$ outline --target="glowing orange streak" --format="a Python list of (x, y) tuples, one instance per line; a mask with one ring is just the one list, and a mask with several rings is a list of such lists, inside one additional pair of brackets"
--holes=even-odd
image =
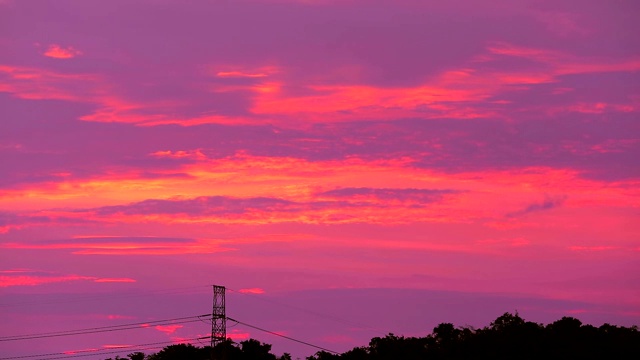
[[(0, 248), (12, 249), (43, 250), (70, 249), (75, 254), (99, 254), (122, 255), (161, 255), (184, 254), (211, 253), (229, 251), (233, 249), (226, 247), (222, 247), (219, 241), (207, 240), (200, 240), (195, 242), (179, 243), (140, 243), (130, 242), (108, 243), (78, 243), (72, 242), (68, 243), (46, 244), (14, 243), (8, 243), (0, 245)], [(97, 282), (132, 282), (128, 279), (120, 278), (105, 278), (94, 280)]]
[(261, 73), (245, 73), (238, 71), (221, 71), (216, 74), (216, 76), (221, 77), (237, 77), (256, 78), (260, 78), (268, 76), (267, 74)]
[(114, 279), (106, 278), (100, 278), (89, 276), (70, 275), (62, 276), (33, 276), (29, 275), (9, 276), (0, 275), (0, 287), (23, 286), (33, 286), (51, 283), (73, 281), (83, 281), (106, 282), (137, 282), (133, 279), (123, 278)]
[[(436, 117), (469, 118), (492, 116), (500, 118), (499, 111), (487, 111), (484, 100), (500, 93), (527, 90), (526, 85), (547, 83), (560, 81), (559, 77), (563, 75), (603, 72), (623, 72), (638, 71), (640, 67), (640, 59), (635, 59), (619, 62), (586, 61), (560, 52), (538, 49), (519, 47), (504, 43), (499, 43), (488, 48), (490, 55), (481, 56), (482, 62), (490, 62), (495, 60), (496, 55), (502, 56), (523, 57), (546, 65), (547, 69), (533, 71), (525, 69), (517, 69), (512, 71), (478, 70), (468, 67), (446, 71), (429, 82), (419, 86), (407, 88), (389, 88), (355, 85), (307, 86), (308, 89), (316, 91), (317, 95), (299, 96), (287, 96), (279, 91), (262, 91), (256, 88), (256, 95), (252, 111), (257, 114), (279, 114), (303, 116), (303, 121), (321, 122), (363, 119), (396, 119), (400, 117), (415, 116), (426, 118)], [(480, 60), (476, 59), (469, 65), (474, 65)], [(519, 88), (512, 85), (524, 85)]]
[(89, 277), (73, 275), (66, 276), (50, 277), (27, 276), (23, 275), (19, 276), (4, 276), (0, 275), (0, 287), (21, 286), (32, 286), (50, 283), (71, 281), (84, 280), (93, 280), (93, 277)]
[[(583, 179), (574, 171), (539, 168), (494, 172), (446, 174), (411, 167), (410, 159), (368, 162), (357, 159), (343, 161), (309, 162), (302, 159), (254, 157), (242, 154), (231, 158), (207, 161), (186, 166), (182, 170), (191, 176), (185, 179), (114, 179), (99, 181), (65, 182), (52, 189), (35, 189), (27, 191), (32, 201), (25, 197), (24, 191), (7, 192), (0, 200), (0, 207), (13, 211), (17, 208), (37, 210), (43, 207), (70, 207), (91, 208), (154, 199), (187, 199), (203, 196), (257, 197), (262, 196), (279, 198), (295, 202), (293, 211), (261, 209), (246, 210), (241, 214), (201, 215), (163, 215), (159, 214), (113, 215), (100, 215), (85, 211), (77, 212), (41, 211), (33, 215), (96, 220), (102, 222), (139, 222), (193, 223), (263, 224), (288, 221), (307, 223), (331, 222), (336, 223), (372, 222), (404, 223), (410, 221), (455, 221), (455, 219), (502, 218), (505, 213), (517, 211), (532, 203), (543, 201), (545, 196), (557, 194), (568, 197), (563, 207), (598, 206), (633, 207), (640, 192), (637, 182), (606, 183)], [(382, 201), (358, 198), (343, 200), (369, 202), (351, 209), (330, 204), (320, 209), (309, 208), (314, 202), (332, 200), (316, 194), (341, 187), (454, 189), (460, 191), (457, 195), (448, 196), (445, 202), (425, 205), (424, 209), (411, 209), (415, 202), (394, 200)], [(385, 204), (396, 208), (380, 208)]]
[(64, 48), (55, 44), (51, 44), (47, 50), (44, 54), (45, 56), (60, 59), (67, 59), (75, 57), (82, 54), (82, 52), (78, 50), (71, 47)]
[(480, 100), (484, 99), (487, 95), (477, 91), (449, 89), (434, 87), (426, 87), (398, 89), (390, 89), (360, 86), (314, 86), (310, 88), (317, 91), (319, 95), (302, 97), (284, 98), (270, 92), (256, 98), (252, 111), (257, 114), (272, 113), (304, 113), (308, 112), (317, 113), (333, 113), (347, 110), (373, 108), (381, 109), (390, 108), (415, 108), (419, 106), (436, 102), (446, 102)]

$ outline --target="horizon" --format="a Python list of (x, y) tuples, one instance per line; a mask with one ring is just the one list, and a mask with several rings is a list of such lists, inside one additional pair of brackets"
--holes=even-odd
[[(442, 322), (481, 327), (505, 312), (517, 311), (527, 320), (544, 324), (568, 315), (590, 324), (640, 325), (640, 45), (637, 40), (639, 3), (632, 1), (568, 0), (480, 1), (352, 0), (243, 0), (163, 1), (0, 0), (0, 326), (0, 337), (146, 322), (210, 313), (213, 284), (227, 286), (227, 315), (255, 326), (337, 351), (348, 350), (384, 333), (420, 337)], [(58, 338), (0, 342), (0, 357), (12, 357), (194, 339), (210, 335), (211, 326), (199, 321)], [(228, 330), (236, 342), (250, 337), (273, 345), (273, 353), (311, 356), (313, 349), (237, 324)]]

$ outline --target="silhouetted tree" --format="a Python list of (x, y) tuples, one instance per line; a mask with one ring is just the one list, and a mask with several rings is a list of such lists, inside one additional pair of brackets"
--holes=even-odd
[(241, 342), (242, 359), (251, 360), (277, 360), (275, 355), (270, 353), (272, 345), (264, 343), (254, 339), (250, 339)]
[(204, 348), (198, 348), (190, 344), (179, 344), (175, 345), (171, 345), (164, 348), (159, 352), (148, 357), (149, 360), (204, 360), (209, 359), (210, 355)]
[(342, 359), (351, 360), (366, 360), (370, 358), (370, 357), (368, 349), (362, 347), (358, 347), (341, 354), (338, 358)]
[[(493, 360), (510, 359), (640, 359), (640, 333), (635, 325), (629, 328), (606, 324), (597, 328), (590, 325), (583, 325), (580, 320), (570, 317), (564, 317), (546, 326), (524, 320), (516, 313), (504, 313), (484, 328), (456, 327), (450, 323), (441, 323), (434, 328), (431, 334), (425, 337), (406, 337), (389, 334), (384, 337), (376, 337), (371, 340), (368, 346), (355, 348), (341, 354), (334, 354), (323, 350), (305, 359), (309, 360), (399, 360), (452, 360), (478, 358), (489, 358)], [(220, 359), (223, 353), (226, 360), (291, 360), (291, 356), (287, 353), (277, 357), (271, 353), (271, 345), (252, 339), (246, 340), (237, 345), (229, 339), (213, 348), (214, 358)], [(158, 353), (146, 356), (142, 353), (129, 354), (127, 358), (116, 357), (115, 360), (208, 360), (212, 352), (210, 347), (199, 348), (186, 344), (166, 346)]]
[(145, 358), (145, 354), (142, 352), (135, 352), (133, 353), (127, 355), (127, 356), (129, 359), (130, 360), (144, 360)]

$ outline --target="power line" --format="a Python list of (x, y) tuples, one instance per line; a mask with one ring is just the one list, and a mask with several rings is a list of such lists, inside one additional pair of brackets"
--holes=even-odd
[[(31, 355), (27, 355), (8, 357), (0, 358), (0, 360), (11, 360), (35, 358), (39, 358), (47, 356), (56, 356), (54, 357), (36, 360), (46, 360), (70, 358), (87, 356), (98, 355), (103, 355), (119, 353), (123, 350), (146, 350), (156, 348), (149, 346), (168, 344), (174, 343), (171, 341), (162, 341), (164, 342), (159, 342), (143, 344), (120, 346), (115, 350), (108, 349), (102, 350), (77, 350), (74, 354), (58, 353), (54, 353)], [(185, 339), (183, 341), (188, 341), (204, 339), (209, 339), (209, 335), (205, 337), (201, 337)], [(75, 354), (77, 353), (87, 353), (85, 354)], [(57, 356), (55, 355), (64, 355), (62, 356)]]
[(321, 346), (315, 345), (305, 341), (300, 340), (290, 337), (271, 331), (243, 322), (234, 319), (229, 317), (227, 317), (228, 320), (256, 329), (267, 333), (287, 339), (296, 342), (312, 347), (332, 353), (336, 354), (340, 354), (339, 352), (325, 348)]
[(55, 337), (78, 335), (125, 330), (138, 329), (145, 325), (157, 325), (155, 326), (187, 323), (201, 321), (202, 318), (212, 316), (210, 314), (201, 315), (160, 320), (116, 325), (62, 331), (42, 333), (28, 334), (0, 337), (0, 342), (9, 341), (24, 340)]
[[(212, 314), (200, 315), (133, 323), (62, 331), (38, 333), (0, 337), (0, 342), (46, 338), (66, 336), (71, 336), (124, 330), (139, 329), (151, 325), (156, 326), (178, 324), (202, 321), (207, 318), (211, 318)], [(95, 355), (103, 355), (116, 353), (123, 349), (131, 349), (153, 345), (164, 344), (167, 342), (136, 345), (123, 347), (119, 347), (117, 351), (106, 352), (98, 350), (90, 350), (78, 351), (77, 353), (87, 352), (89, 354), (71, 354), (57, 353), (37, 355), (29, 355), (6, 358), (0, 358), (0, 360), (12, 360), (34, 358), (41, 358), (45, 356), (58, 356), (50, 358), (37, 360), (46, 360), (61, 359)], [(224, 318), (236, 323), (233, 327), (239, 324), (305, 345), (339, 355), (337, 351), (331, 350), (324, 347), (278, 333), (224, 316)], [(363, 326), (337, 317), (312, 311), (302, 308), (282, 303), (269, 299), (265, 299), (261, 297), (252, 296), (260, 300), (266, 301), (291, 308), (325, 318), (333, 318), (333, 320), (352, 325)], [(180, 291), (186, 289), (193, 289), (194, 287), (189, 288), (185, 288), (161, 290), (157, 292), (165, 292)], [(209, 336), (191, 339), (186, 339), (184, 341), (206, 339), (210, 338)], [(252, 295), (231, 289), (228, 290), (244, 295)], [(6, 306), (8, 304), (0, 304), (0, 307)], [(367, 327), (371, 330), (374, 328)]]
[(365, 329), (372, 331), (372, 332), (386, 336), (386, 333), (377, 328), (366, 324), (355, 322), (333, 315), (310, 310), (301, 307), (288, 304), (278, 301), (249, 293), (247, 293), (228, 288), (229, 291), (246, 296), (249, 296), (258, 300), (271, 303), (306, 313), (323, 319), (327, 319), (347, 325), (354, 326), (358, 328)]

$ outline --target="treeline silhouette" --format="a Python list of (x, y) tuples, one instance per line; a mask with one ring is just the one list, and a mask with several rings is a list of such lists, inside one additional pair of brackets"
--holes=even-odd
[[(374, 337), (367, 346), (357, 347), (341, 354), (335, 354), (325, 351), (320, 351), (305, 360), (380, 360), (469, 359), (476, 358), (499, 359), (640, 359), (640, 333), (637, 326), (625, 327), (607, 324), (597, 327), (582, 324), (580, 320), (572, 317), (565, 317), (547, 325), (526, 321), (516, 314), (505, 313), (487, 326), (478, 330), (472, 327), (456, 327), (450, 323), (442, 323), (435, 327), (430, 335), (423, 337), (407, 337), (390, 334), (384, 337)], [(236, 345), (230, 339), (213, 348), (213, 359), (240, 360), (291, 360), (291, 356), (286, 353), (279, 357), (271, 353), (271, 345), (250, 339)], [(129, 354), (127, 358), (116, 357), (115, 360), (205, 360), (211, 358), (212, 352), (210, 347), (197, 347), (187, 344), (180, 344), (166, 347), (158, 353), (147, 355), (140, 353)]]

